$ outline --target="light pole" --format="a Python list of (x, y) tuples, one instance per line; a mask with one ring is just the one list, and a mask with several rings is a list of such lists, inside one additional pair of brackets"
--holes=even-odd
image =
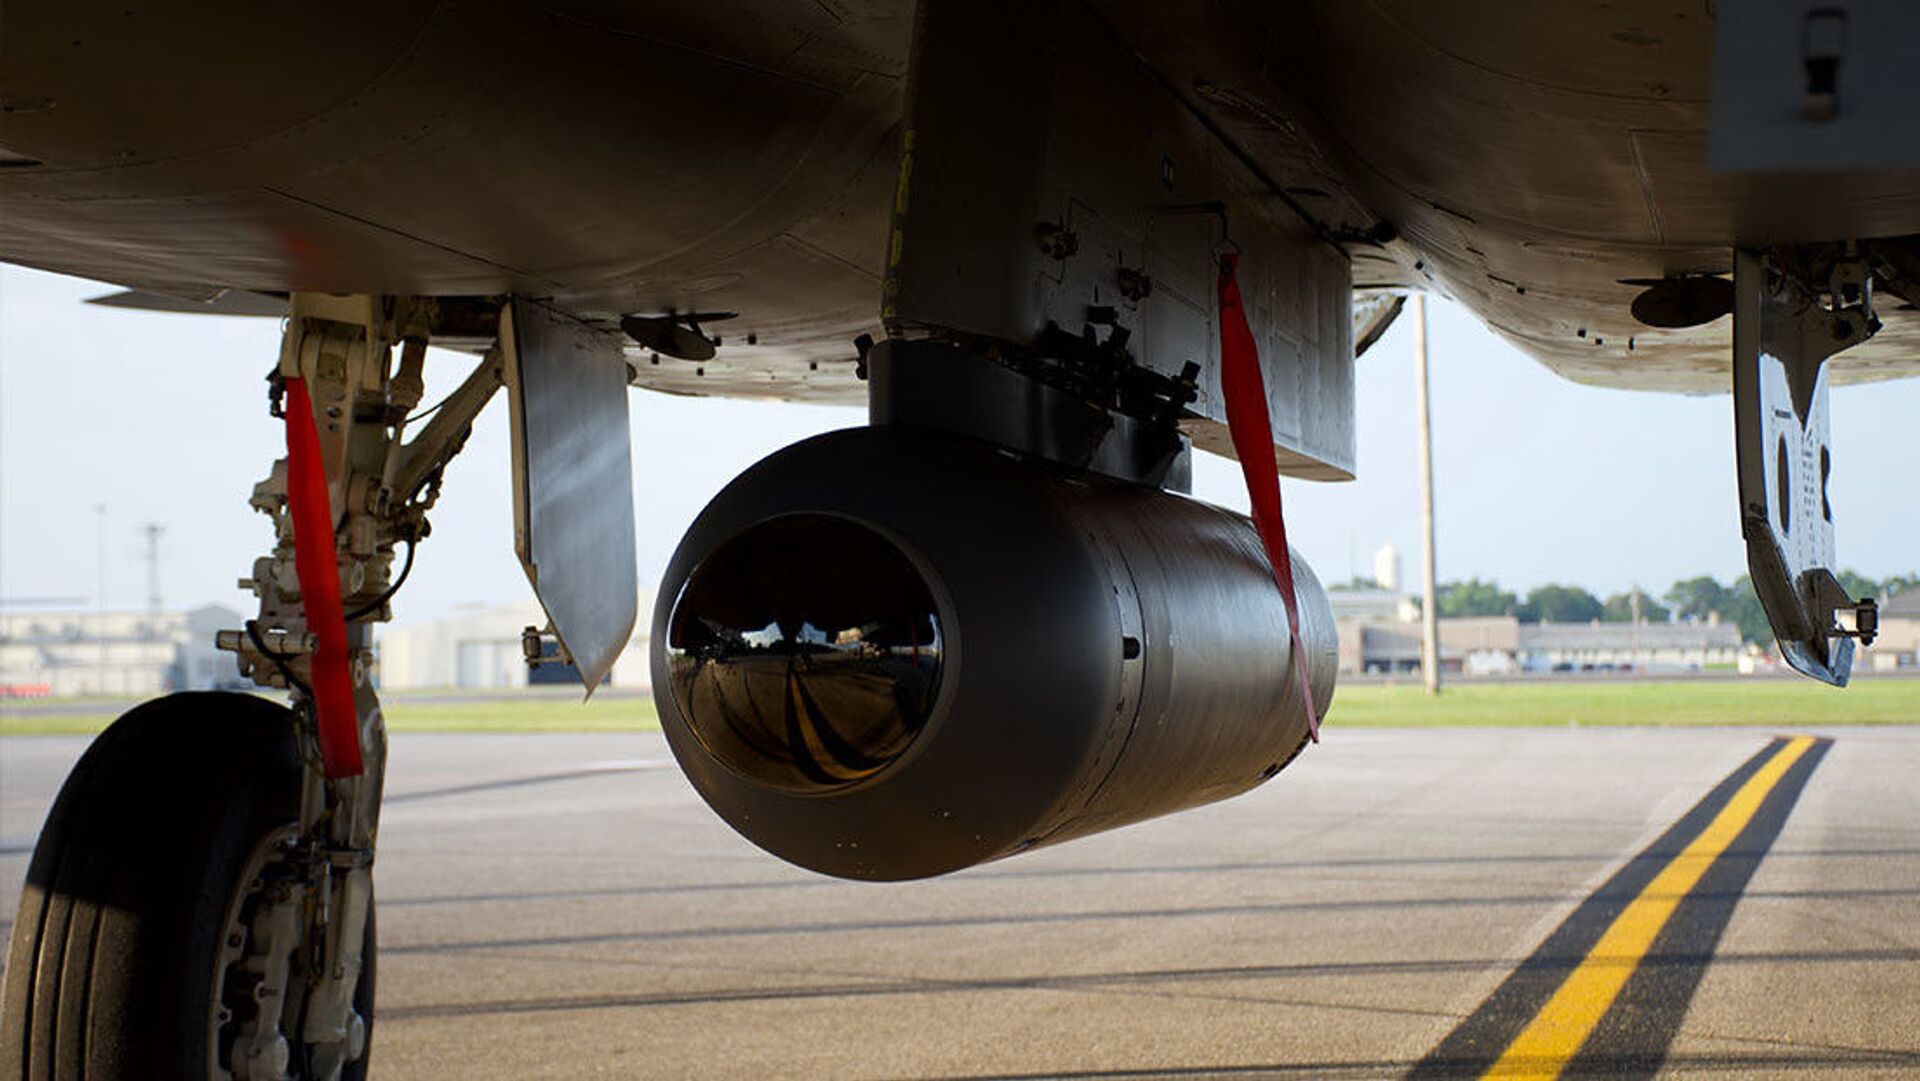
[(1425, 690), (1429, 694), (1440, 693), (1440, 655), (1438, 629), (1433, 476), (1426, 310), (1424, 294), (1415, 293), (1412, 298), (1417, 397), (1419, 458), (1422, 529), (1422, 671)]

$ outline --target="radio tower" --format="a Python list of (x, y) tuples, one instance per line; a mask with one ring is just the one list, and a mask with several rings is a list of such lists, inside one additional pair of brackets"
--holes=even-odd
[(140, 528), (145, 542), (148, 584), (148, 602), (149, 616), (158, 617), (163, 606), (160, 571), (160, 539), (166, 527), (158, 522), (148, 522)]

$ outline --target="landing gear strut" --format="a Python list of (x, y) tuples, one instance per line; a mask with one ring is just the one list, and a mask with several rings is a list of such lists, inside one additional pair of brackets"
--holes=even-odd
[[(325, 486), (320, 528), (297, 537), (290, 498), (301, 493), (284, 458), (250, 500), (276, 525), (276, 545), (242, 582), (261, 600), (258, 618), (217, 638), (257, 684), (292, 691), (291, 710), (247, 694), (180, 694), (141, 705), (118, 720), (94, 743), (66, 783), (36, 848), (0, 994), (0, 1075), (34, 1078), (77, 1071), (89, 1078), (357, 1079), (366, 1076), (374, 985), (373, 866), (386, 747), (385, 724), (372, 682), (371, 623), (384, 619), (427, 527), (440, 476), (504, 377), (497, 345), (411, 440), (405, 438), (421, 398), (425, 345), (448, 315), (432, 300), (295, 294), (279, 363), (271, 377), (275, 415), (296, 402), (310, 402), (319, 466), (307, 495)], [(340, 747), (327, 747), (315, 698), (316, 654), (328, 633), (309, 596), (315, 555), (338, 570), (355, 769), (339, 766)], [(407, 560), (395, 574), (395, 547), (407, 544)], [(284, 394), (293, 379), (305, 394)]]
[(1788, 664), (1807, 676), (1842, 687), (1849, 681), (1856, 640), (1871, 646), (1878, 624), (1873, 598), (1852, 599), (1837, 580), (1833, 510), (1827, 492), (1833, 465), (1828, 407), (1829, 381), (1824, 362), (1832, 355), (1870, 338), (1881, 327), (1873, 305), (1873, 276), (1866, 261), (1849, 250), (1758, 252), (1736, 251), (1733, 402), (1736, 416), (1736, 452), (1742, 520), (1753, 584)]

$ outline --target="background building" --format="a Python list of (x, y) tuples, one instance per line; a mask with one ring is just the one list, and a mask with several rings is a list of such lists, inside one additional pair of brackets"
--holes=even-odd
[(1333, 614), (1342, 625), (1351, 620), (1415, 622), (1419, 619), (1418, 601), (1404, 589), (1402, 556), (1394, 545), (1388, 542), (1375, 551), (1372, 562), (1373, 579), (1357, 579), (1346, 584), (1330, 586), (1326, 591)]
[[(566, 682), (578, 679), (570, 666), (547, 665), (530, 671), (523, 657), (522, 632), (528, 626), (545, 627), (548, 618), (535, 600), (491, 608), (476, 606), (443, 619), (399, 624), (383, 629), (377, 640), (380, 686), (384, 689), (526, 687), (529, 683)], [(622, 689), (643, 690), (650, 687), (649, 647), (653, 597), (650, 592), (641, 597), (636, 632), (613, 666), (608, 684)]]
[[(1521, 627), (1513, 616), (1443, 618), (1438, 621), (1441, 670), (1475, 675), (1491, 675), (1518, 671)], [(1341, 673), (1376, 673), (1418, 672), (1421, 662), (1421, 625), (1412, 621), (1351, 618), (1337, 621), (1340, 639)]]
[(1404, 587), (1402, 558), (1396, 546), (1389, 542), (1383, 545), (1376, 551), (1373, 561), (1373, 575), (1375, 583), (1380, 589), (1390, 592), (1401, 592)]
[(1326, 590), (1331, 610), (1336, 620), (1342, 623), (1352, 620), (1417, 623), (1419, 618), (1418, 603), (1414, 598), (1400, 591), (1374, 588), (1334, 587)]
[[(0, 613), (0, 698), (70, 696), (145, 698), (177, 690), (253, 689), (253, 684), (239, 676), (235, 655), (214, 649), (215, 632), (243, 627), (244, 616), (219, 605), (185, 611), (93, 612), (59, 611)], [(578, 679), (571, 666), (547, 665), (530, 671), (523, 658), (521, 635), (526, 626), (544, 626), (547, 618), (535, 600), (516, 605), (474, 608), (443, 619), (382, 627), (376, 632), (377, 676), (381, 688), (508, 688)], [(609, 685), (643, 691), (651, 685), (648, 649), (652, 596), (642, 597), (636, 634), (613, 666)]]
[[(1441, 670), (1469, 675), (1496, 675), (1512, 673), (1627, 670), (1642, 671), (1691, 671), (1712, 668), (1736, 668), (1745, 649), (1739, 629), (1730, 623), (1522, 623), (1513, 616), (1442, 618), (1438, 621)], [(1419, 671), (1421, 659), (1419, 623), (1394, 619), (1347, 618), (1338, 620), (1341, 673), (1398, 673)], [(1920, 638), (1920, 622), (1914, 621), (1915, 636)]]
[(1880, 598), (1880, 628), (1874, 644), (1865, 650), (1859, 663), (1870, 670), (1887, 671), (1920, 667), (1920, 589), (1909, 589)]
[(173, 690), (192, 690), (251, 685), (240, 680), (233, 655), (213, 649), (215, 632), (242, 626), (240, 614), (220, 606), (207, 606), (186, 611), (91, 612), (57, 611), (0, 613), (0, 697), (77, 696), (147, 697)]
[(1522, 624), (1519, 629), (1519, 666), (1525, 671), (1656, 670), (1681, 671), (1736, 667), (1745, 646), (1739, 627), (1716, 619), (1698, 623), (1598, 622), (1583, 624)]

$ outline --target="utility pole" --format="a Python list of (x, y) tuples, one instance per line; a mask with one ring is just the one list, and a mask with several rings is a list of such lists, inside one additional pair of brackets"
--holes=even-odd
[(1422, 529), (1422, 577), (1423, 581), (1422, 628), (1422, 672), (1425, 691), (1432, 696), (1441, 692), (1436, 573), (1434, 498), (1426, 309), (1424, 294), (1415, 293), (1412, 298), (1417, 398), (1419, 457)]

